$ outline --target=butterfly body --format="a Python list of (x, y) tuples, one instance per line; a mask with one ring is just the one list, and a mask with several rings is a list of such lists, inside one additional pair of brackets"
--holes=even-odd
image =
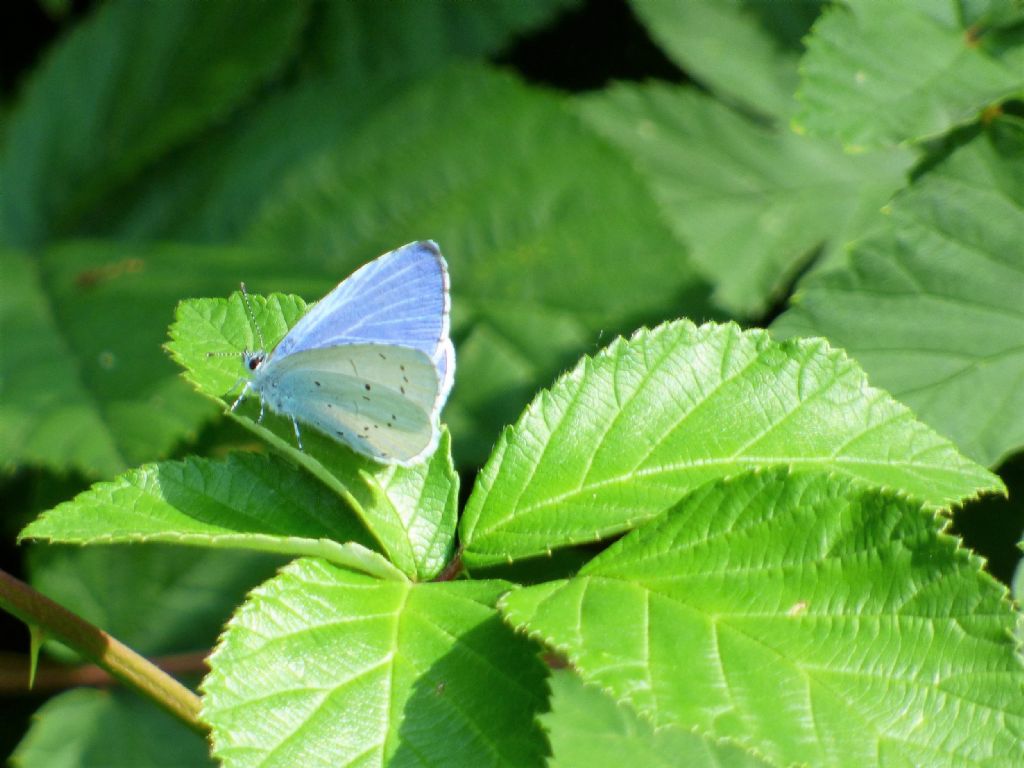
[(448, 335), (449, 296), (446, 265), (437, 245), (423, 240), (392, 251), (360, 268), (309, 310), (269, 355), (262, 351), (243, 353), (243, 362), (250, 376), (242, 396), (251, 391), (260, 397), (261, 405), (292, 419), (299, 439), (298, 421), (309, 424), (330, 437), (381, 463), (416, 464), (435, 450), (439, 435), (439, 415), (453, 383), (454, 350)]

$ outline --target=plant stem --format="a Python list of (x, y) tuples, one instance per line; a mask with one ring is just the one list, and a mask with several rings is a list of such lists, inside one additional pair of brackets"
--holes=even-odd
[(206, 727), (199, 721), (200, 699), (193, 692), (150, 662), (108, 634), (43, 595), (18, 579), (0, 569), (0, 607), (27, 624), (40, 627), (47, 635), (59, 640), (92, 661), (129, 687), (150, 699), (199, 733), (206, 734)]
[(455, 557), (451, 560), (438, 576), (437, 575), (432, 581), (440, 582), (454, 580), (462, 571), (461, 551), (456, 553)]
[[(28, 695), (32, 694), (45, 695), (83, 686), (102, 688), (115, 685), (119, 682), (103, 669), (94, 664), (71, 665), (53, 661), (39, 660), (30, 692), (28, 689), (30, 658), (27, 654), (0, 652), (0, 697), (19, 694)], [(158, 657), (150, 660), (160, 669), (173, 676), (200, 676), (207, 671), (206, 661), (209, 651), (199, 651)]]

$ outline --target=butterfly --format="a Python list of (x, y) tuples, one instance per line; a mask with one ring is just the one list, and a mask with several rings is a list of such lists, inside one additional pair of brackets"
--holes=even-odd
[[(249, 379), (231, 408), (233, 412), (248, 393), (255, 393), (261, 401), (260, 420), (266, 407), (291, 419), (301, 449), (300, 421), (380, 463), (408, 466), (423, 461), (436, 450), (440, 432), (439, 415), (452, 387), (456, 357), (449, 336), (449, 281), (446, 262), (434, 241), (419, 241), (397, 248), (364, 265), (334, 288), (296, 323), (270, 353), (262, 349), (241, 353)], [(243, 288), (243, 296), (252, 319), (252, 312)], [(253, 319), (260, 346), (263, 340)]]

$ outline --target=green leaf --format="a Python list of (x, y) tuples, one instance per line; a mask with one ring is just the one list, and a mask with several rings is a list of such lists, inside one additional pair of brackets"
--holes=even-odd
[(200, 424), (215, 412), (182, 382), (173, 364), (160, 349), (177, 300), (184, 296), (227, 291), (251, 270), (279, 277), (287, 285), (287, 266), (266, 258), (256, 249), (155, 244), (125, 245), (98, 242), (64, 244), (46, 250), (37, 261), (15, 251), (3, 251), (4, 277), (0, 284), (0, 395), (0, 463), (8, 466), (18, 463), (40, 464), (57, 470), (74, 469), (91, 476), (111, 476), (130, 466), (164, 456), (182, 439), (194, 437)]
[(582, 349), (593, 348), (596, 336), (591, 323), (573, 312), (537, 306), (528, 311), (520, 304), (505, 305), (498, 303), (490, 307), (481, 305), (474, 314), (472, 326), (458, 344), (457, 379), (473, 385), (456, 387), (456, 395), (446, 411), (446, 418), (453, 433), (459, 436), (457, 448), (460, 457), (471, 457), (481, 465), (494, 445), (496, 431), (482, 426), (511, 423), (536, 391), (538, 382), (549, 381), (556, 371), (564, 370), (572, 364)]
[(71, 0), (39, 0), (39, 4), (51, 19), (58, 20), (64, 19), (69, 13), (71, 9)]
[(406, 84), (404, 80), (379, 80), (370, 88), (363, 82), (346, 87), (331, 77), (309, 81), (301, 80), (239, 110), (230, 121), (213, 127), (196, 141), (168, 154), (145, 174), (107, 197), (94, 213), (76, 224), (75, 232), (85, 236), (136, 239), (169, 238), (208, 242), (233, 240), (249, 226), (266, 199), (274, 197), (287, 175), (312, 155), (339, 142)]
[(1015, 657), (1012, 633), (1015, 619), (1004, 587), (982, 571), (982, 562), (940, 531), (942, 522), (915, 502), (835, 476), (774, 470), (710, 484), (694, 493), (661, 519), (634, 532), (585, 565), (576, 578), (509, 592), (499, 605), (508, 622), (566, 654), (582, 678), (622, 698), (657, 727), (675, 725), (715, 738), (730, 738), (781, 764), (858, 767), (890, 765), (1011, 766), (1024, 762), (1024, 671)]
[[(1024, 557), (1018, 563), (1015, 569), (1011, 585), (1012, 592), (1014, 599), (1020, 602), (1024, 597)], [(1018, 629), (1018, 636), (1024, 639), (1024, 637), (1021, 637), (1022, 633)], [(1018, 548), (1022, 547), (1022, 543), (1018, 543)], [(1020, 622), (1023, 626), (1024, 622)], [(1024, 629), (1022, 625), (1021, 629)]]
[(765, 768), (771, 764), (732, 745), (722, 744), (680, 728), (667, 727), (656, 730), (650, 723), (639, 717), (627, 706), (617, 705), (613, 699), (592, 686), (587, 686), (570, 670), (555, 670), (551, 677), (551, 711), (540, 717), (541, 724), (547, 732), (553, 755), (548, 762), (548, 768), (573, 768), (578, 766), (619, 768), (628, 764), (652, 768), (679, 766), (714, 766), (724, 768)]
[[(282, 560), (262, 553), (188, 551), (178, 547), (157, 545), (142, 547), (96, 547), (88, 549), (61, 547), (32, 547), (28, 559), (32, 584), (44, 594), (106, 631), (139, 652), (149, 656), (210, 650), (229, 614), (252, 586), (271, 576)], [(127, 691), (68, 692), (55, 698), (38, 713), (16, 755), (25, 768), (90, 765), (132, 768), (207, 765), (207, 746), (201, 738), (149, 702)], [(69, 664), (80, 661), (76, 654), (52, 641), (44, 647)], [(202, 671), (197, 663), (196, 678)]]
[[(260, 552), (211, 551), (154, 544), (146, 547), (100, 546), (87, 548), (50, 546), (33, 546), (29, 551), (29, 566), (32, 585), (41, 592), (117, 638), (136, 651), (149, 656), (209, 650), (231, 612), (254, 585), (271, 576), (283, 559)], [(44, 647), (69, 660), (79, 657), (51, 643)]]
[(139, 238), (169, 237), (208, 240), (232, 238), (247, 227), (265, 199), (273, 196), (287, 174), (317, 152), (339, 143), (406, 87), (412, 78), (450, 62), (453, 57), (489, 55), (501, 49), (512, 36), (539, 24), (574, 0), (533, 0), (529, 2), (445, 3), (352, 1), (319, 4), (302, 53), (303, 77), (278, 84), (274, 89), (202, 135), (199, 140), (170, 154), (135, 182), (125, 187), (78, 226), (77, 232)]
[(1019, 46), (1001, 50), (998, 26), (1020, 24), (1019, 5), (1016, 17), (990, 19), (976, 13), (984, 4), (965, 9), (956, 1), (901, 3), (886, 3), (875, 0), (847, 0), (846, 6), (832, 6), (822, 16), (807, 39), (807, 53), (801, 63), (802, 82), (797, 96), (804, 106), (795, 119), (799, 126), (810, 133), (838, 138), (853, 150), (924, 141), (977, 119), (983, 108), (1024, 93), (1024, 56)]
[(862, 364), (874, 383), (885, 388), (913, 408), (920, 418), (951, 438), (969, 456), (991, 467), (1024, 446), (1024, 255), (1020, 238), (1024, 228), (1024, 122), (1002, 118), (921, 177), (892, 204), (885, 229), (857, 244), (850, 254), (848, 268), (811, 277), (800, 286), (789, 310), (774, 322), (771, 332), (783, 337), (801, 334), (827, 336), (833, 344), (841, 345)]
[(114, 482), (102, 483), (45, 513), (22, 531), (20, 539), (41, 539), (57, 543), (99, 544), (108, 543), (162, 542), (213, 548), (236, 548), (267, 551), (292, 556), (311, 555), (385, 578), (402, 575), (378, 554), (368, 550), (374, 546), (368, 534), (337, 496), (302, 470), (279, 458), (237, 453), (221, 463), (197, 458), (145, 466), (118, 477)]
[[(580, 100), (580, 110), (586, 121), (633, 159), (677, 237), (689, 246), (693, 261), (715, 288), (715, 300), (734, 315), (759, 316), (787, 286), (803, 263), (821, 246), (835, 253), (864, 229), (895, 190), (905, 183), (905, 174), (914, 157), (907, 151), (891, 151), (851, 156), (827, 142), (764, 126), (690, 88), (652, 84), (618, 86)], [(667, 3), (655, 7), (693, 9), (701, 4)]]
[(544, 744), (533, 717), (545, 705), (544, 672), (533, 645), (513, 635), (501, 622), (492, 605), (511, 585), (504, 582), (453, 582), (418, 584), (375, 580), (313, 560), (298, 560), (256, 591), (231, 622), (211, 660), (211, 672), (204, 682), (203, 718), (212, 728), (215, 755), (229, 768), (245, 766), (373, 766), (414, 764), (427, 766), (538, 765)]
[(17, 110), (12, 114), (0, 163), (4, 184), (1, 228), (8, 242), (21, 246), (36, 246), (56, 232), (68, 229), (102, 196), (137, 173), (148, 162), (230, 112), (255, 88), (278, 71), (293, 49), (306, 16), (306, 3), (261, 3), (242, 6), (220, 3), (178, 3), (140, 4), (131, 0), (117, 0), (103, 5), (56, 46), (28, 83)]
[(0, 463), (7, 469), (20, 462), (44, 464), (54, 468), (74, 467), (90, 474), (112, 474), (125, 465), (122, 454), (103, 422), (103, 417), (82, 381), (75, 365), (71, 347), (61, 335), (39, 278), (36, 264), (22, 252), (3, 249), (4, 279), (0, 285), (0, 326), (3, 336), (0, 353)]
[[(449, 560), (453, 551), (459, 485), (450, 454), (450, 437), (445, 429), (436, 452), (426, 461), (413, 467), (385, 466), (361, 456), (333, 439), (308, 426), (303, 432), (303, 450), (297, 448), (291, 419), (267, 412), (261, 424), (259, 397), (249, 397), (236, 411), (229, 410), (247, 373), (241, 363), (241, 351), (261, 348), (260, 339), (255, 339), (241, 294), (235, 292), (230, 299), (200, 299), (185, 301), (179, 306), (168, 347), (173, 356), (186, 370), (186, 378), (203, 394), (221, 405), (230, 416), (318, 478), (353, 510), (395, 566), (412, 578), (431, 579)], [(250, 295), (250, 304), (267, 349), (272, 349), (308, 308), (300, 297), (275, 294), (268, 299)]]
[(773, 343), (762, 330), (741, 331), (735, 326), (677, 321), (615, 341), (608, 349), (582, 363), (535, 399), (513, 428), (506, 430), (477, 480), (459, 526), (467, 566), (480, 566), (543, 554), (556, 547), (600, 540), (615, 535), (663, 512), (689, 491), (715, 478), (752, 468), (779, 465), (812, 467), (860, 478), (875, 485), (901, 489), (936, 506), (948, 506), (985, 491), (1004, 490), (999, 478), (960, 456), (949, 442), (915, 419), (910, 411), (882, 391), (869, 387), (858, 365), (820, 339)]
[[(460, 66), (425, 80), (379, 113), (354, 136), (295, 173), (250, 232), (251, 242), (287, 253), (293, 268), (322, 268), (327, 259), (339, 276), (368, 258), (410, 240), (430, 237), (438, 241), (449, 263), (453, 295), (453, 321), (458, 341), (470, 334), (477, 322), (486, 321), (512, 349), (544, 348), (547, 336), (536, 337), (536, 314), (560, 317), (555, 352), (537, 356), (525, 366), (493, 366), (491, 380), (454, 388), (452, 409), (461, 410), (475, 429), (465, 442), (489, 446), (501, 425), (525, 402), (521, 395), (552, 379), (569, 353), (576, 357), (602, 332), (615, 333), (682, 307), (705, 315), (704, 288), (640, 181), (624, 159), (572, 116), (564, 100), (485, 67)], [(485, 386), (501, 407), (495, 411), (474, 402), (474, 389)], [(567, 349), (566, 339), (587, 339), (584, 345)], [(524, 200), (529, 202), (530, 215), (522, 215)]]
[[(322, 266), (326, 253), (339, 273), (403, 242), (428, 234), (439, 242), (448, 260), (461, 324), (498, 303), (506, 313), (518, 308), (522, 314), (536, 306), (570, 311), (594, 324), (618, 321), (667, 307), (694, 282), (670, 233), (664, 228), (641, 183), (621, 157), (588, 131), (554, 95), (525, 86), (509, 75), (480, 67), (461, 66), (426, 80), (380, 113), (352, 138), (297, 172), (251, 230), (250, 240), (290, 254), (294, 264)], [(519, 203), (528, 198), (533, 212), (526, 220), (519, 212)], [(422, 115), (444, 113), (445, 121), (423, 120)]]
[(201, 768), (213, 765), (204, 738), (144, 699), (119, 689), (99, 690), (81, 688), (63, 693), (46, 702), (34, 715), (32, 726), (10, 759), (13, 768), (81, 768), (86, 765), (107, 768)]
[(797, 65), (800, 50), (799, 40), (808, 30), (819, 9), (817, 3), (762, 3), (737, 0), (688, 0), (684, 2), (664, 2), (660, 0), (632, 0), (630, 4), (653, 38), (680, 67), (710, 90), (745, 107), (776, 118), (786, 118), (796, 107), (793, 96), (798, 84)]
[(304, 54), (307, 65), (337, 76), (345, 87), (359, 85), (365, 88), (369, 81), (398, 77), (409, 78), (427, 73), (455, 57), (478, 58), (498, 53), (515, 37), (541, 26), (557, 13), (580, 4), (580, 0), (518, 0), (512, 4), (504, 0), (476, 0), (472, 3), (425, 3), (420, 0), (391, 0), (387, 5), (371, 0), (352, 0), (343, 3), (329, 2), (319, 8), (317, 23), (311, 31), (311, 46)]

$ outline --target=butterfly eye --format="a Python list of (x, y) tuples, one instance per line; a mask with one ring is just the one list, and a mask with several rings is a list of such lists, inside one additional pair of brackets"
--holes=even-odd
[(248, 363), (248, 367), (250, 371), (254, 371), (262, 364), (263, 360), (263, 356), (254, 356), (249, 358)]

